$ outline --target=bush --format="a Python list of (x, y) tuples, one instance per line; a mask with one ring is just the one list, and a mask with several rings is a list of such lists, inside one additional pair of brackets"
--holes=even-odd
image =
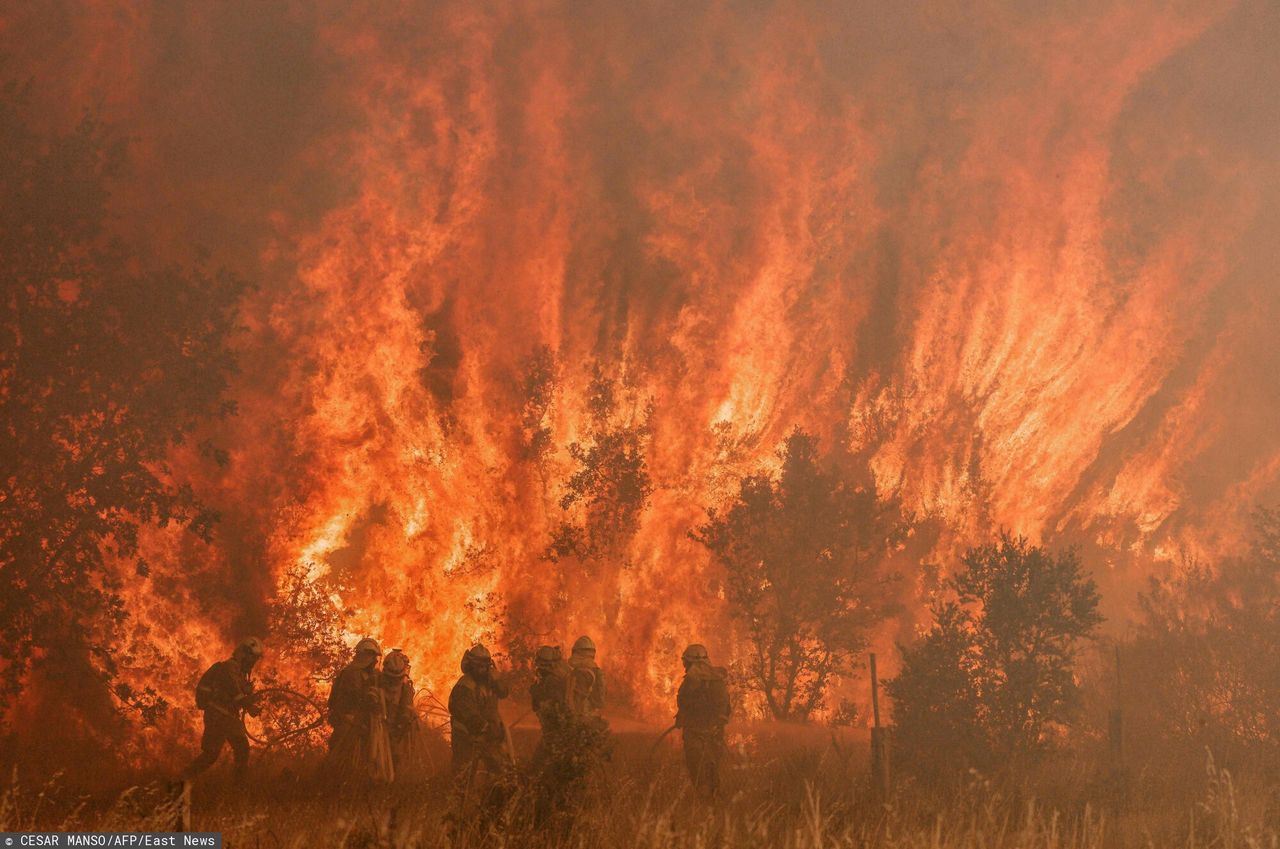
[(910, 768), (936, 776), (966, 768), (991, 769), (999, 764), (1024, 764), (1049, 746), (1056, 732), (1072, 720), (1080, 697), (1073, 673), (1079, 642), (1092, 634), (1101, 620), (1095, 583), (1085, 575), (1074, 550), (1054, 554), (1003, 532), (996, 543), (971, 549), (963, 556), (963, 569), (943, 585), (952, 597), (937, 599), (932, 607), (933, 625), (915, 645), (901, 648), (903, 663), (899, 676), (886, 684), (893, 703), (900, 759)]
[(1130, 723), (1141, 742), (1167, 750), (1171, 743), (1190, 757), (1202, 758), (1206, 747), (1231, 768), (1275, 764), (1280, 756), (1280, 652), (1276, 652), (1276, 635), (1280, 633), (1280, 511), (1262, 510), (1256, 514), (1254, 543), (1246, 556), (1223, 559), (1215, 569), (1195, 562), (1186, 562), (1172, 575), (1152, 578), (1147, 592), (1140, 597), (1142, 616), (1136, 637), (1123, 648), (1126, 698), (1132, 717), (1142, 717), (1141, 723)]

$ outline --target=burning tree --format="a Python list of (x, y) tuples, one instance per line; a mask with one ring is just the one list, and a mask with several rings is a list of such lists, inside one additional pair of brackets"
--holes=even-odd
[(866, 630), (889, 613), (889, 590), (879, 567), (904, 530), (895, 502), (881, 502), (871, 481), (859, 487), (820, 463), (816, 438), (798, 429), (787, 438), (779, 453), (782, 464), (780, 475), (754, 474), (741, 479), (736, 497), (722, 509), (707, 509), (707, 522), (691, 534), (709, 549), (715, 562), (724, 569), (731, 612), (745, 623), (753, 651), (748, 667), (750, 683), (762, 693), (770, 711), (778, 719), (805, 720), (821, 705), (832, 676), (850, 673), (854, 655), (866, 647)]
[(519, 383), (519, 392), (523, 399), (520, 418), (520, 445), (522, 458), (538, 462), (540, 467), (545, 457), (554, 448), (551, 430), (547, 421), (554, 397), (558, 366), (554, 353), (549, 346), (543, 345), (536, 348), (522, 365)]
[(580, 521), (563, 521), (555, 530), (546, 554), (552, 561), (571, 555), (586, 560), (615, 557), (634, 533), (653, 488), (646, 457), (651, 435), (652, 403), (625, 397), (627, 386), (607, 375), (601, 366), (595, 365), (588, 391), (587, 405), (590, 421), (587, 441), (570, 443), (569, 452), (576, 467), (567, 482), (559, 504), (563, 510), (579, 512)]
[(945, 583), (953, 598), (938, 599), (932, 607), (934, 625), (917, 644), (902, 649), (903, 663), (899, 676), (886, 685), (893, 702), (900, 752), (907, 763), (934, 769), (940, 764), (983, 767), (1028, 757), (1044, 747), (1051, 727), (1069, 721), (1080, 695), (1072, 673), (1078, 646), (1103, 621), (1097, 610), (1099, 597), (1093, 580), (1085, 575), (1075, 551), (1053, 553), (1003, 532), (996, 543), (970, 549), (962, 558), (963, 569)]
[[(137, 558), (140, 528), (147, 524), (178, 524), (207, 539), (215, 517), (187, 486), (175, 481), (165, 462), (171, 448), (191, 436), (199, 425), (234, 412), (224, 393), (235, 363), (228, 346), (243, 285), (231, 276), (206, 272), (203, 268), (150, 270), (147, 260), (106, 235), (108, 183), (122, 173), (124, 148), (99, 124), (88, 118), (70, 135), (43, 139), (25, 122), (22, 87), (9, 83), (0, 97), (0, 254), (6, 276), (0, 321), (0, 420), (5, 444), (0, 464), (0, 695), (11, 705), (32, 667), (48, 667), (49, 676), (75, 682), (83, 700), (89, 683), (110, 686), (119, 700), (151, 714), (163, 707), (153, 695), (114, 684), (119, 626), (128, 618), (120, 594), (124, 580), (145, 580), (148, 565)], [(122, 578), (110, 563), (133, 560), (133, 574)]]

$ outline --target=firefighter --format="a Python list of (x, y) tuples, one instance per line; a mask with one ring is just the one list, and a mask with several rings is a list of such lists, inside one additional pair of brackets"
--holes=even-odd
[(509, 695), (508, 687), (495, 675), (495, 666), (489, 651), (478, 643), (463, 654), (460, 666), (463, 673), (451, 691), (448, 702), (451, 722), (452, 765), (455, 773), (475, 768), (504, 772), (512, 765), (506, 746), (506, 729), (498, 710), (498, 702)]
[(596, 648), (594, 643), (588, 636), (581, 636), (574, 642), (569, 663), (571, 670), (569, 694), (569, 706), (575, 716), (582, 719), (591, 718), (600, 718), (604, 707), (605, 697), (605, 683), (604, 674), (596, 664)]
[(719, 795), (720, 761), (725, 750), (725, 729), (731, 710), (726, 669), (712, 666), (706, 648), (698, 643), (687, 646), (681, 658), (686, 672), (678, 691), (675, 727), (681, 730), (686, 764), (693, 786), (703, 798), (714, 799)]
[(450, 816), (456, 838), (460, 832), (456, 830), (478, 823), (492, 825), (498, 821), (514, 789), (514, 766), (507, 731), (498, 709), (498, 702), (509, 695), (508, 687), (495, 673), (495, 666), (489, 651), (478, 643), (464, 653), (460, 664), (462, 675), (452, 689), (448, 701), (451, 725), (452, 770), (454, 778), (454, 811)]
[(536, 790), (535, 803), (535, 819), (540, 823), (566, 807), (571, 788), (579, 771), (574, 763), (573, 718), (568, 702), (569, 683), (572, 671), (559, 646), (540, 646), (535, 654), (534, 670), (535, 680), (530, 689), (531, 706), (541, 726), (541, 735), (532, 763)]
[(259, 638), (251, 637), (240, 641), (230, 658), (213, 664), (198, 681), (195, 697), (197, 707), (203, 711), (203, 730), (200, 753), (182, 773), (183, 780), (190, 780), (206, 770), (216, 762), (224, 745), (229, 745), (233, 755), (236, 780), (242, 781), (246, 773), (249, 754), (249, 744), (242, 714), (259, 715), (250, 673), (263, 654), (263, 643)]
[(568, 700), (574, 723), (573, 733), (575, 744), (583, 761), (584, 768), (588, 771), (610, 759), (612, 746), (608, 723), (602, 715), (606, 697), (605, 675), (596, 663), (596, 646), (588, 636), (581, 636), (575, 641), (569, 662), (571, 672)]
[(561, 733), (569, 722), (568, 687), (571, 669), (564, 660), (560, 646), (541, 646), (536, 651), (534, 668), (535, 680), (530, 688), (531, 708), (539, 720), (543, 741), (538, 748), (542, 750), (548, 737)]
[(414, 707), (415, 689), (409, 674), (410, 664), (407, 656), (399, 649), (393, 649), (383, 658), (380, 684), (386, 709), (386, 722), (397, 780), (423, 776), (426, 766), (425, 745), (422, 735), (420, 719)]
[(339, 781), (366, 779), (388, 783), (395, 776), (386, 725), (386, 711), (384, 694), (380, 685), (378, 663), (382, 653), (379, 644), (371, 638), (364, 638), (357, 643), (351, 660), (335, 679), (328, 701), (328, 720), (332, 729), (326, 766), (326, 777)]

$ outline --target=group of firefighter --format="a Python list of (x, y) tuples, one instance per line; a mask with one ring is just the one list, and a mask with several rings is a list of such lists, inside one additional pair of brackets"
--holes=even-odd
[[(415, 703), (408, 656), (396, 648), (384, 655), (376, 639), (359, 640), (350, 660), (333, 681), (328, 700), (327, 722), (331, 730), (322, 775), (333, 782), (389, 783), (396, 778), (424, 777), (426, 742)], [(542, 730), (530, 767), (540, 813), (564, 811), (598, 778), (606, 778), (613, 743), (605, 716), (606, 678), (596, 661), (596, 645), (585, 635), (575, 642), (567, 660), (559, 646), (541, 646), (534, 655), (530, 702)], [(448, 697), (451, 734), (451, 770), (456, 791), (465, 802), (493, 807), (503, 804), (515, 785), (516, 767), (510, 732), (499, 712), (499, 702), (510, 695), (488, 649), (475, 644), (461, 656), (461, 675)], [(237, 778), (244, 778), (250, 751), (244, 715), (257, 716), (262, 706), (251, 675), (265, 648), (256, 636), (239, 642), (231, 657), (211, 665), (196, 685), (196, 703), (205, 718), (200, 753), (182, 774), (188, 781), (214, 764), (225, 746), (231, 748)], [(685, 673), (678, 691), (674, 729), (680, 729), (690, 782), (703, 798), (717, 797), (730, 705), (725, 669), (712, 666), (705, 646), (692, 643), (681, 655)]]

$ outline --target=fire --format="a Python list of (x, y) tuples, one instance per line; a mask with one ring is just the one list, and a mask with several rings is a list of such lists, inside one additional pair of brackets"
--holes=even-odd
[[(1247, 507), (1280, 491), (1280, 444), (1224, 407), (1275, 417), (1276, 397), (1238, 384), (1242, 364), (1259, 355), (1280, 301), (1254, 287), (1277, 266), (1252, 257), (1276, 172), (1261, 152), (1222, 145), (1212, 129), (1184, 122), (1187, 69), (1255, 13), (1249, 4), (1209, 3), (1172, 12), (1158, 3), (1061, 4), (1042, 15), (954, 8), (836, 13), (777, 7), (429, 3), (300, 5), (253, 20), (228, 8), (184, 18), (166, 4), (85, 3), (62, 46), (21, 47), (40, 15), (7, 11), (2, 36), (31, 69), (56, 121), (94, 103), (136, 138), (137, 177), (119, 191), (120, 230), (175, 258), (206, 238), (217, 259), (242, 269), (261, 286), (246, 306), (238, 418), (213, 436), (232, 451), (225, 472), (180, 452), (174, 466), (227, 515), (217, 546), (198, 553), (166, 531), (151, 534), (149, 561), (179, 593), (158, 594), (156, 579), (128, 584), (138, 628), (180, 659), (170, 675), (149, 655), (127, 672), (182, 705), (192, 677), (237, 634), (266, 628), (274, 590), (292, 567), (328, 592), (351, 640), (369, 633), (408, 652), (420, 685), (443, 694), (468, 643), (484, 638), (505, 649), (519, 636), (566, 644), (588, 632), (639, 714), (666, 714), (680, 646), (697, 636), (727, 661), (737, 650), (714, 572), (688, 532), (743, 474), (771, 466), (778, 443), (796, 425), (867, 459), (880, 489), (946, 526), (938, 559), (997, 525), (1053, 542), (1083, 542), (1115, 554), (1121, 588), (1178, 551), (1232, 548)], [(602, 557), (546, 559), (559, 523), (582, 519), (559, 503), (577, 467), (568, 446), (592, 440), (592, 364), (617, 388), (610, 427), (638, 426), (653, 401), (644, 460), (654, 487), (632, 530)], [(203, 560), (198, 584), (181, 578), (192, 560)], [(552, 363), (536, 381), (538, 351), (550, 351)]]

